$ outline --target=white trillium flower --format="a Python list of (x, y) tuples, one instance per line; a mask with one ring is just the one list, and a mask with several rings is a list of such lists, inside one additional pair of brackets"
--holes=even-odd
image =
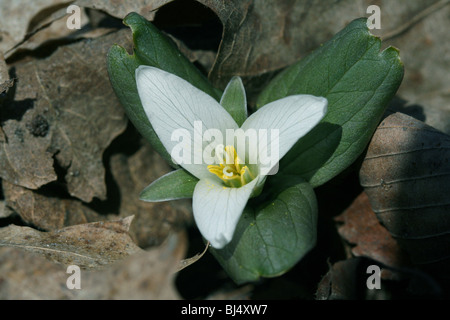
[[(263, 166), (259, 161), (268, 149), (277, 148), (279, 160), (289, 151), (296, 142), (320, 122), (327, 110), (327, 102), (326, 98), (309, 95), (292, 95), (265, 105), (247, 118), (240, 128), (244, 131), (251, 129), (258, 131), (276, 129), (278, 133), (277, 139), (267, 140), (265, 148), (250, 148), (242, 154), (235, 144), (225, 146), (222, 153), (218, 152), (215, 156), (221, 158), (218, 164), (193, 163), (179, 163), (183, 168), (199, 179), (193, 194), (193, 212), (195, 221), (202, 235), (214, 248), (221, 249), (231, 241), (239, 219), (250, 197), (260, 192), (266, 176), (275, 164)], [(188, 133), (187, 137), (193, 139), (199, 128), (193, 124), (198, 120), (207, 129), (219, 130), (225, 137), (227, 130), (238, 130), (239, 126), (230, 114), (213, 98), (179, 77), (156, 68), (147, 66), (140, 66), (136, 71), (137, 88), (143, 107), (152, 126), (166, 150), (170, 153), (175, 147), (180, 148), (180, 143), (172, 137), (174, 131), (181, 129)], [(205, 142), (199, 148), (193, 148), (195, 141), (184, 142), (181, 146), (191, 159), (204, 150)], [(256, 156), (257, 163), (247, 163), (252, 156)]]

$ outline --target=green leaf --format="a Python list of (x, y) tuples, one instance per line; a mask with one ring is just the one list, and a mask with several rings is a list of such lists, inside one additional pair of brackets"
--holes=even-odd
[(166, 151), (153, 129), (146, 115), (141, 103), (137, 90), (135, 76), (135, 69), (140, 65), (147, 65), (156, 67), (176, 75), (188, 81), (193, 85), (207, 93), (219, 101), (220, 97), (220, 92), (211, 85), (203, 74), (179, 51), (172, 41), (148, 21), (144, 18), (136, 13), (131, 13), (124, 18), (124, 23), (131, 28), (133, 34), (134, 50), (133, 54), (129, 55), (125, 49), (118, 45), (112, 46), (108, 54), (107, 61), (107, 66), (110, 79), (113, 88), (116, 94), (124, 108), (129, 119), (145, 139), (146, 138), (152, 145), (172, 166), (177, 167), (171, 160), (170, 154)]
[(130, 13), (124, 19), (124, 24), (131, 28), (133, 35), (133, 39), (135, 47), (134, 52), (143, 64), (156, 67), (178, 76), (186, 80), (199, 89), (210, 95), (217, 100), (220, 100), (221, 92), (213, 87), (205, 76), (179, 51), (173, 41), (156, 28), (155, 26), (137, 13)]
[(236, 76), (232, 78), (225, 89), (221, 99), (220, 103), (230, 114), (239, 126), (240, 127), (244, 122), (247, 118), (247, 103), (245, 90), (242, 82), (241, 78)]
[(183, 169), (177, 169), (179, 170), (172, 171), (156, 180), (148, 186), (141, 192), (140, 197), (141, 200), (149, 202), (157, 202), (188, 198), (192, 198), (195, 187), (199, 180)]
[(272, 80), (259, 97), (257, 103), (258, 108), (272, 101), (294, 94), (309, 94), (326, 97), (329, 103), (327, 114), (318, 126), (300, 140), (280, 162), (280, 172), (299, 175), (316, 187), (326, 182), (341, 172), (354, 162), (366, 147), (382, 116), (388, 103), (395, 94), (403, 78), (403, 66), (397, 49), (390, 47), (380, 53), (381, 40), (370, 34), (365, 18), (355, 20), (330, 40), (307, 57), (285, 70)]
[(108, 53), (107, 62), (109, 77), (113, 88), (116, 94), (125, 110), (128, 117), (133, 124), (143, 137), (147, 139), (159, 154), (174, 167), (176, 167), (173, 163), (169, 154), (160, 141), (153, 129), (145, 113), (138, 95), (137, 90), (135, 76), (135, 70), (141, 63), (136, 56), (130, 56), (125, 49), (115, 44)]
[(239, 284), (257, 280), (261, 277), (274, 277), (282, 274), (292, 267), (309, 251), (315, 246), (317, 233), (317, 204), (315, 195), (311, 186), (302, 180), (298, 181), (277, 195), (268, 199), (263, 206), (259, 205), (261, 198), (254, 198), (246, 208), (238, 224), (232, 241), (224, 248), (219, 250), (210, 247), (212, 253), (234, 281)]

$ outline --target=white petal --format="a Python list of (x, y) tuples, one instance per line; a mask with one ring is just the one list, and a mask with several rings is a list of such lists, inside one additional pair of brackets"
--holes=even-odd
[[(179, 77), (159, 69), (147, 66), (140, 66), (136, 71), (137, 88), (144, 109), (154, 130), (164, 146), (171, 155), (172, 151), (189, 156), (184, 159), (190, 159), (189, 163), (178, 163), (185, 169), (195, 176), (200, 179), (211, 176), (202, 157), (203, 149), (211, 142), (203, 140), (203, 133), (209, 129), (216, 129), (223, 133), (224, 138), (226, 129), (236, 129), (237, 125), (229, 113), (213, 98)], [(172, 141), (172, 134), (184, 142), (182, 143), (178, 140)], [(201, 126), (194, 126), (196, 121), (201, 121)]]
[[(294, 95), (269, 103), (261, 108), (247, 119), (242, 126), (242, 130), (255, 129), (253, 130), (267, 129), (267, 143), (264, 143), (263, 135), (259, 134), (257, 139), (263, 144), (258, 146), (258, 150), (249, 150), (249, 152), (258, 152), (258, 159), (260, 166), (261, 174), (269, 174), (269, 172), (277, 163), (292, 147), (299, 139), (305, 135), (322, 120), (326, 113), (328, 102), (326, 98), (309, 95)], [(278, 136), (270, 134), (272, 129), (278, 130)], [(262, 166), (261, 162), (266, 162)]]
[(200, 180), (196, 185), (193, 196), (193, 211), (196, 224), (204, 238), (208, 240), (214, 248), (221, 249), (231, 241), (236, 227), (240, 217), (255, 186), (259, 179), (255, 178), (254, 180), (240, 188), (229, 188), (225, 187), (219, 182), (208, 179)]

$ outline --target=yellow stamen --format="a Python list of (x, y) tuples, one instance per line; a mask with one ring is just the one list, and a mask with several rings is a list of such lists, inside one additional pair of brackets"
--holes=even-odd
[(212, 173), (216, 175), (227, 185), (231, 187), (241, 187), (249, 182), (254, 179), (254, 177), (247, 166), (241, 166), (244, 164), (238, 156), (236, 151), (233, 146), (226, 146), (224, 154), (219, 156), (223, 159), (220, 159), (221, 163), (218, 165), (209, 165), (208, 170)]

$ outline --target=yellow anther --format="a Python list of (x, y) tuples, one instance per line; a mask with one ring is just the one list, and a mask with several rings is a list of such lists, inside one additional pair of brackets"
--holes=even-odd
[(247, 166), (242, 166), (243, 163), (238, 156), (236, 151), (233, 146), (226, 146), (224, 154), (218, 155), (221, 162), (219, 165), (209, 165), (208, 170), (212, 173), (216, 175), (227, 185), (231, 187), (240, 187), (248, 183), (254, 178), (251, 174)]

